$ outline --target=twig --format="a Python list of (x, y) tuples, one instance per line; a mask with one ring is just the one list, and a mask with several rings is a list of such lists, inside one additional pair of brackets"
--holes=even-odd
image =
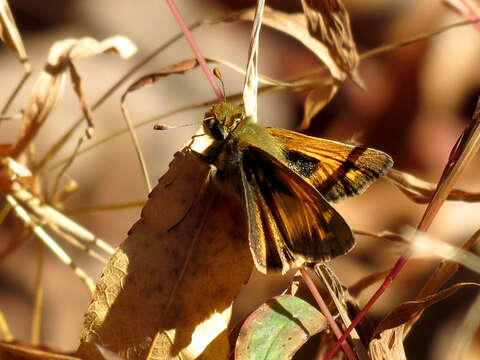
[[(319, 306), (321, 311), (326, 318), (328, 323), (338, 340), (341, 337), (342, 333), (330, 312), (328, 308), (315, 285), (303, 266), (299, 268), (299, 269), (303, 279), (313, 296)], [(342, 347), (349, 360), (355, 360), (356, 358), (354, 353), (350, 346), (347, 342), (342, 342)]]
[(185, 37), (185, 38), (191, 47), (200, 65), (212, 87), (219, 101), (223, 101), (224, 97), (216, 81), (198, 47), (189, 29), (185, 23), (180, 13), (173, 0), (166, 0)]

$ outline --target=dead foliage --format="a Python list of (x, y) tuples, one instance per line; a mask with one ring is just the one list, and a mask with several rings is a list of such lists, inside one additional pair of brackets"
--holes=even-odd
[[(154, 55), (149, 55), (116, 83), (98, 100), (89, 105), (89, 85), (82, 79), (77, 60), (113, 52), (126, 59), (135, 53), (137, 47), (127, 37), (116, 35), (101, 41), (89, 37), (61, 39), (52, 45), (45, 64), (22, 108), (18, 133), (0, 147), (0, 221), (5, 241), (0, 250), (0, 260), (7, 261), (25, 247), (33, 236), (50, 250), (81, 279), (92, 295), (85, 317), (77, 351), (68, 353), (39, 344), (43, 298), (41, 249), (36, 253), (38, 260), (33, 302), (32, 344), (18, 341), (7, 321), (5, 308), (0, 308), (0, 359), (292, 359), (310, 346), (317, 358), (375, 360), (408, 359), (404, 343), (427, 309), (461, 297), (467, 289), (478, 289), (479, 282), (455, 278), (463, 271), (479, 272), (480, 262), (474, 251), (479, 231), (457, 247), (446, 237), (424, 237), (446, 200), (474, 204), (480, 200), (477, 191), (455, 189), (459, 176), (472, 161), (480, 145), (479, 108), (470, 109), (474, 115), (451, 150), (442, 174), (436, 182), (427, 182), (414, 175), (415, 171), (392, 169), (387, 174), (391, 194), (396, 187), (404, 196), (397, 202), (428, 204), (413, 233), (398, 231), (395, 221), (381, 222), (388, 214), (377, 213), (379, 230), (357, 230), (354, 234), (377, 242), (365, 253), (377, 255), (394, 245), (406, 251), (396, 265), (377, 259), (361, 268), (362, 256), (347, 263), (354, 269), (348, 277), (322, 263), (314, 267), (316, 278), (309, 284), (302, 267), (300, 274), (282, 285), (283, 295), (264, 297), (241, 315), (235, 314), (245, 283), (260, 276), (255, 272), (248, 243), (247, 226), (240, 197), (220, 190), (212, 179), (211, 168), (198, 157), (209, 157), (209, 142), (201, 129), (174, 156), (167, 171), (152, 190), (140, 140), (135, 132), (136, 125), (129, 117), (125, 102), (127, 94), (140, 90), (172, 75), (186, 75), (198, 66), (198, 60), (186, 59), (139, 77), (122, 92), (121, 108), (126, 120), (126, 128), (105, 138), (110, 139), (129, 130), (149, 193), (148, 200), (88, 208), (95, 211), (143, 205), (140, 218), (131, 228), (127, 237), (116, 249), (66, 214), (65, 201), (80, 185), (69, 176), (69, 169), (79, 155), (93, 147), (84, 147), (84, 142), (96, 135), (93, 130), (101, 121), (93, 111)], [(244, 92), (226, 96), (229, 101), (243, 100), (246, 115), (258, 122), (258, 95), (280, 92), (308, 92), (302, 104), (304, 113), (299, 128), (307, 130), (315, 116), (330, 104), (342, 85), (348, 88), (352, 82), (372, 96), (359, 70), (360, 59), (351, 26), (351, 14), (340, 0), (300, 0), (298, 5), (302, 12), (292, 13), (265, 6), (262, 0), (254, 7), (198, 21), (193, 27), (243, 21), (254, 22), (246, 66), (238, 66), (227, 60), (212, 57), (205, 60), (245, 74)], [(280, 80), (263, 74), (258, 60), (263, 50), (259, 34), (262, 24), (296, 39), (323, 64)], [(422, 287), (418, 294), (389, 303), (374, 325), (367, 317), (356, 324), (365, 302), (361, 295), (383, 279), (382, 292), (412, 255), (432, 258), (439, 263), (422, 285), (417, 278), (426, 278), (420, 271), (409, 276)], [(35, 147), (42, 130), (64, 98), (64, 86), (69, 77), (83, 117), (39, 157)], [(21, 36), (6, 0), (0, 0), (0, 38), (24, 66), (25, 74), (6, 101), (2, 115), (9, 109), (32, 71)], [(480, 319), (474, 316), (478, 297), (447, 353), (457, 357), (466, 355), (465, 348), (476, 342)], [(57, 241), (63, 240), (105, 264), (98, 281), (94, 281)], [(363, 59), (439, 33), (443, 30), (373, 49)], [(68, 141), (75, 144), (73, 154), (55, 165), (50, 164)], [(451, 6), (470, 21), (478, 10), (450, 1)], [(344, 330), (354, 325), (342, 352), (332, 352)], [(202, 107), (211, 100), (162, 114), (160, 118), (185, 110)], [(86, 121), (85, 135), (74, 133), (81, 121)], [(49, 168), (60, 168), (53, 183), (48, 175)], [(157, 128), (170, 128), (162, 123)]]

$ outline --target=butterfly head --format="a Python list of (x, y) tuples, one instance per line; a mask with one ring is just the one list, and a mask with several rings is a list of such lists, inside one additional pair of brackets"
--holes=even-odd
[(222, 102), (213, 105), (205, 114), (203, 125), (204, 131), (213, 138), (218, 141), (224, 141), (229, 135), (238, 125), (244, 117), (244, 113), (243, 106), (234, 106), (226, 102)]

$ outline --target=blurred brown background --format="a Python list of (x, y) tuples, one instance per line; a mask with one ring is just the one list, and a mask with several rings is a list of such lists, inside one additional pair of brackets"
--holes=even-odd
[[(433, 38), (361, 62), (359, 71), (366, 85), (366, 92), (347, 81), (333, 100), (314, 120), (308, 134), (346, 141), (352, 138), (389, 153), (395, 159), (395, 167), (432, 182), (437, 181), (453, 144), (471, 117), (480, 89), (480, 32), (471, 26), (455, 29)], [(75, 62), (83, 80), (89, 102), (93, 103), (109, 86), (149, 52), (178, 33), (179, 29), (164, 1), (43, 1), (16, 0), (10, 3), (35, 72), (12, 107), (11, 113), (24, 108), (34, 82), (45, 63), (50, 46), (56, 41), (69, 37), (91, 36), (99, 40), (118, 33), (130, 37), (140, 50), (136, 56), (126, 61), (109, 54)], [(80, 156), (67, 173), (80, 184), (80, 189), (66, 203), (66, 209), (143, 200), (147, 195), (129, 136), (124, 135)], [(463, 20), (439, 2), (344, 0), (352, 21), (353, 34), (360, 52)], [(76, 347), (89, 295), (78, 279), (45, 249), (43, 343), (72, 349)], [(385, 180), (381, 180), (362, 196), (335, 205), (353, 228), (369, 231), (400, 231), (405, 225), (416, 226), (425, 208), (413, 203)], [(0, 265), (0, 306), (17, 338), (28, 342), (32, 312), (34, 280), (37, 263), (37, 242), (34, 238)], [(442, 359), (452, 331), (461, 321), (475, 293), (471, 291), (461, 291), (449, 299), (429, 309), (406, 341), (408, 359)], [(127, 104), (135, 123), (181, 106), (212, 99), (214, 94), (199, 70), (184, 76), (173, 76), (130, 96)], [(153, 182), (164, 173), (173, 154), (196, 130), (203, 116), (203, 109), (181, 113), (165, 121), (171, 125), (199, 122), (196, 126), (155, 133), (150, 124), (137, 130)], [(296, 41), (264, 27), (260, 45), (260, 72), (280, 79), (319, 65), (319, 61)], [(347, 286), (364, 276), (392, 266), (399, 254), (390, 243), (359, 237), (355, 248), (349, 255), (332, 261), (332, 267)], [(193, 33), (205, 56), (226, 59), (243, 67), (246, 61), (250, 23), (201, 28)], [(453, 244), (461, 243), (480, 227), (480, 205), (450, 202), (442, 208), (431, 229), (431, 234)], [(438, 260), (411, 260), (393, 285), (373, 308), (370, 314), (375, 322), (402, 301), (413, 299)], [(114, 245), (119, 244), (139, 216), (140, 208), (76, 215), (74, 219)], [(305, 93), (261, 96), (259, 100), (260, 119), (265, 125), (294, 128), (302, 118)], [(68, 83), (64, 97), (37, 138), (36, 151), (40, 156), (80, 116), (80, 106)], [(289, 277), (265, 277), (255, 272), (235, 308), (237, 320), (286, 286)], [(188, 23), (250, 5), (255, 1), (179, 1), (177, 5)], [(124, 127), (119, 105), (120, 91), (95, 112), (96, 125), (94, 142)], [(6, 99), (21, 76), (22, 68), (2, 44), (0, 48), (0, 99)], [(133, 77), (128, 84), (140, 75), (193, 56), (183, 39), (171, 47)], [(480, 165), (477, 157), (461, 178), (457, 187), (471, 191), (480, 191), (478, 179)], [(103, 266), (66, 244), (76, 261), (97, 279)], [(240, 91), (243, 86), (242, 76), (222, 67), (227, 94)], [(1, 123), (0, 143), (12, 142), (19, 129), (19, 120)], [(275, 0), (266, 3), (284, 11), (301, 11), (300, 2)], [(69, 156), (81, 134), (80, 130), (56, 160)], [(461, 270), (452, 281), (480, 280), (468, 271)], [(480, 344), (475, 343), (470, 354), (470, 359), (479, 358)], [(377, 287), (370, 287), (359, 300), (363, 304)], [(2, 229), (0, 241), (7, 241), (8, 234)]]

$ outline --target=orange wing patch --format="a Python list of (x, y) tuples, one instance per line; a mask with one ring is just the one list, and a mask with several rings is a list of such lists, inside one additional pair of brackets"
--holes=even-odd
[(354, 245), (354, 239), (350, 229), (343, 219), (327, 202), (318, 191), (309, 184), (301, 177), (272, 156), (257, 147), (249, 147), (243, 154), (241, 173), (244, 201), (248, 218), (250, 247), (257, 267), (264, 272), (273, 268), (280, 270), (284, 272), (291, 268), (301, 266), (304, 262), (311, 263), (329, 260), (334, 257), (345, 253)]
[(281, 129), (267, 128), (267, 132), (272, 135), (284, 150), (284, 163), (314, 187), (329, 201), (336, 201), (340, 199), (362, 193), (366, 188), (393, 165), (393, 161), (390, 156), (378, 150), (360, 146), (355, 146), (334, 141), (308, 136), (291, 131)]

